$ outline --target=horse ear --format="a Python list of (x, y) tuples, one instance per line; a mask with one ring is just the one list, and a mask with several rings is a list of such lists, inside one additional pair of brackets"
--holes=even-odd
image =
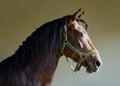
[(85, 12), (84, 10), (80, 15), (81, 7), (79, 10), (70, 17), (70, 21), (73, 21), (77, 19), (78, 17), (81, 18), (81, 17)]
[(68, 23), (67, 26), (69, 27), (73, 22), (74, 21), (78, 18), (82, 18), (81, 17), (85, 12), (84, 10), (81, 14), (81, 7), (79, 10), (69, 17), (71, 18), (68, 19)]

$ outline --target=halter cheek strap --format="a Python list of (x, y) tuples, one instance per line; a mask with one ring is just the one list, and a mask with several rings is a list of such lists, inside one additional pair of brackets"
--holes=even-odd
[(67, 28), (65, 24), (64, 29), (65, 31), (63, 35), (64, 36), (63, 39), (64, 37), (63, 42), (61, 48), (61, 52), (64, 56), (64, 50), (66, 46), (68, 47), (75, 53), (79, 56), (80, 56), (79, 62), (78, 60), (76, 67), (75, 65), (75, 68), (73, 68), (73, 67), (70, 63), (67, 57), (66, 58), (67, 62), (70, 67), (72, 71), (76, 72), (79, 71), (82, 65), (82, 63), (84, 59), (83, 60), (82, 56), (85, 56), (85, 58), (97, 53), (99, 52), (97, 50), (93, 50), (89, 52), (85, 53), (80, 51), (70, 43), (67, 39)]

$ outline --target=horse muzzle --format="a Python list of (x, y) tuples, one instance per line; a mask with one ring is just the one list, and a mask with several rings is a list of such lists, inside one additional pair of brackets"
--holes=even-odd
[(86, 67), (86, 72), (89, 73), (98, 72), (102, 64), (102, 62), (99, 55), (95, 54), (96, 55), (93, 55), (85, 59), (83, 66)]

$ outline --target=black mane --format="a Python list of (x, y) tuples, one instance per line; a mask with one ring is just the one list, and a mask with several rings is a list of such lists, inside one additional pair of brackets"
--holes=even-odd
[[(15, 71), (19, 70), (24, 67), (35, 59), (39, 57), (42, 58), (47, 58), (47, 56), (53, 55), (56, 51), (59, 46), (60, 46), (61, 42), (62, 34), (62, 30), (65, 23), (66, 17), (65, 17), (58, 19), (47, 23), (38, 28), (36, 31), (31, 34), (32, 35), (28, 37), (18, 49), (15, 53), (16, 54), (14, 54), (0, 63), (0, 73), (7, 72), (8, 70), (10, 71), (11, 69), (14, 74), (13, 70), (14, 71)], [(2, 70), (4, 71), (1, 71)]]

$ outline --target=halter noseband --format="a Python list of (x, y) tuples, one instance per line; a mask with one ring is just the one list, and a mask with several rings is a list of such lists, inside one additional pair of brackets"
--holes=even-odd
[[(65, 24), (64, 27), (64, 31), (65, 29), (63, 36), (64, 40), (63, 38), (63, 42), (61, 48), (61, 52), (64, 56), (64, 50), (66, 46), (68, 47), (75, 53), (79, 56), (80, 56), (79, 62), (78, 60), (76, 67), (75, 65), (75, 68), (73, 68), (73, 67), (70, 63), (67, 57), (66, 58), (67, 62), (70, 67), (72, 71), (76, 72), (79, 71), (82, 65), (83, 60), (87, 57), (88, 57), (94, 54), (98, 53), (98, 51), (97, 50), (93, 50), (89, 52), (85, 53), (80, 51), (69, 42), (67, 38), (67, 28)], [(86, 57), (84, 58), (81, 57), (84, 56)]]

